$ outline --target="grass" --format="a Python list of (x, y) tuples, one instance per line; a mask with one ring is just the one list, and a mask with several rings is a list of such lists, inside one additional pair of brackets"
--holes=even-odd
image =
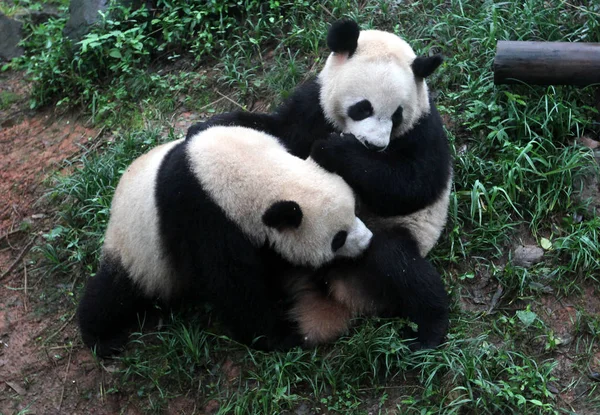
[(0, 110), (4, 110), (10, 108), (10, 106), (14, 103), (19, 101), (20, 99), (19, 95), (8, 91), (0, 91)]
[[(374, 27), (399, 33), (420, 53), (442, 52), (447, 60), (429, 82), (447, 126), (455, 158), (455, 179), (448, 226), (431, 258), (443, 275), (453, 299), (451, 328), (447, 344), (439, 350), (410, 354), (398, 334), (404, 322), (383, 320), (359, 321), (353, 332), (329, 347), (268, 354), (254, 352), (219, 335), (219, 327), (207, 326), (207, 314), (172, 317), (161, 332), (134, 335), (130, 349), (121, 359), (114, 391), (136, 396), (148, 413), (164, 411), (173, 397), (188, 396), (204, 406), (215, 399), (220, 414), (277, 414), (304, 408), (318, 413), (495, 414), (550, 414), (600, 411), (598, 384), (587, 376), (598, 369), (599, 333), (598, 300), (600, 265), (599, 220), (579, 197), (582, 177), (597, 173), (593, 152), (577, 143), (580, 136), (597, 132), (594, 88), (494, 86), (491, 69), (497, 40), (600, 41), (600, 5), (552, 0), (540, 7), (539, 2), (468, 2), (457, 0), (426, 0), (410, 2), (342, 2), (270, 1), (258, 14), (256, 1), (204, 15), (197, 1), (186, 7), (159, 1), (164, 13), (153, 15), (152, 28), (138, 24), (149, 16), (121, 11), (120, 19), (107, 20), (88, 36), (87, 48), (74, 57), (90, 59), (95, 67), (73, 67), (69, 51), (39, 48), (40, 37), (46, 42), (60, 42), (62, 20), (31, 28), (30, 57), (19, 64), (28, 69), (37, 86), (34, 105), (50, 102), (84, 107), (98, 123), (120, 130), (113, 141), (72, 165), (73, 175), (58, 178), (51, 196), (62, 202), (60, 226), (45, 235), (46, 243), (38, 248), (47, 259), (48, 271), (57, 275), (77, 272), (83, 277), (94, 275), (113, 190), (126, 164), (155, 144), (176, 138), (163, 114), (181, 107), (204, 113), (229, 109), (230, 105), (215, 89), (245, 108), (267, 103), (271, 108), (292, 91), (293, 87), (320, 69), (326, 56), (324, 41), (328, 21), (345, 16), (355, 17), (364, 28)], [(513, 264), (511, 249), (522, 241), (545, 247), (542, 262), (528, 269)], [(576, 307), (575, 321), (563, 321), (544, 311), (550, 298), (564, 299)], [(109, 55), (121, 41), (120, 60)]]

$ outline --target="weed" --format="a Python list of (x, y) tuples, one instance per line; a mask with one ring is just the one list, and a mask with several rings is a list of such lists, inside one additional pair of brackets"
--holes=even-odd
[(0, 91), (0, 110), (4, 110), (9, 108), (12, 104), (20, 100), (20, 96), (16, 94), (11, 92), (5, 91)]

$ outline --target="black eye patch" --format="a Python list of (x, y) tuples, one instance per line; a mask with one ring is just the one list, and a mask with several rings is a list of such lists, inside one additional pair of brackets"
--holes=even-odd
[(365, 119), (373, 115), (373, 108), (370, 102), (365, 99), (351, 106), (347, 111), (348, 115), (352, 120), (356, 121), (360, 121)]
[(347, 237), (347, 232), (345, 231), (339, 231), (334, 237), (331, 244), (332, 251), (335, 252), (345, 245), (345, 244)]
[(399, 106), (392, 116), (393, 128), (395, 128), (402, 122), (403, 118), (403, 110), (402, 106)]

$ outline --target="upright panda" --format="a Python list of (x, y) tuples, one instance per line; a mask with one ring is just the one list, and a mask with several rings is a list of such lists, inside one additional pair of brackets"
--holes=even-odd
[[(442, 56), (418, 57), (406, 42), (394, 34), (375, 30), (361, 31), (354, 21), (342, 20), (333, 24), (328, 33), (327, 43), (332, 52), (317, 78), (301, 86), (273, 114), (256, 114), (240, 111), (219, 115), (189, 128), (187, 138), (212, 125), (240, 125), (263, 131), (280, 138), (290, 153), (305, 158), (309, 156), (326, 169), (342, 176), (358, 195), (362, 207), (359, 215), (374, 232), (372, 244), (365, 257), (349, 263), (339, 262), (324, 269), (308, 280), (300, 278), (290, 294), (302, 293), (292, 316), (302, 325), (308, 343), (319, 343), (336, 337), (348, 327), (347, 315), (371, 314), (407, 317), (419, 325), (418, 340), (414, 347), (435, 347), (443, 340), (448, 328), (448, 299), (440, 275), (424, 258), (437, 241), (446, 222), (452, 178), (451, 157), (441, 118), (429, 96), (425, 78), (432, 74), (442, 62)], [(328, 286), (325, 299), (317, 290), (319, 280)], [(331, 297), (338, 303), (334, 308), (326, 300)]]
[(121, 178), (112, 201), (111, 215), (106, 232), (101, 263), (97, 275), (90, 279), (78, 308), (78, 319), (84, 343), (102, 356), (110, 355), (122, 346), (141, 312), (150, 309), (155, 299), (167, 305), (190, 301), (207, 301), (238, 340), (249, 344), (258, 336), (262, 336), (255, 346), (262, 349), (285, 348), (299, 344), (301, 339), (290, 325), (280, 301), (286, 267), (293, 265), (319, 268), (336, 257), (353, 257), (363, 253), (373, 235), (355, 215), (355, 200), (352, 189), (338, 176), (326, 171), (310, 160), (306, 161), (289, 154), (275, 137), (243, 127), (213, 127), (188, 140), (180, 140), (159, 146), (134, 161)]

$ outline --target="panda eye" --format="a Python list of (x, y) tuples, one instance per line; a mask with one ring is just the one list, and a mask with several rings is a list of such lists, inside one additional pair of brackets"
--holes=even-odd
[(393, 127), (395, 128), (396, 127), (402, 122), (403, 118), (403, 110), (402, 106), (399, 106), (392, 116)]
[(360, 121), (365, 119), (373, 115), (373, 108), (370, 102), (365, 99), (351, 106), (347, 111), (348, 115), (352, 120), (356, 121)]
[(345, 231), (339, 231), (334, 237), (331, 244), (332, 251), (335, 252), (345, 245), (347, 236), (347, 232)]

